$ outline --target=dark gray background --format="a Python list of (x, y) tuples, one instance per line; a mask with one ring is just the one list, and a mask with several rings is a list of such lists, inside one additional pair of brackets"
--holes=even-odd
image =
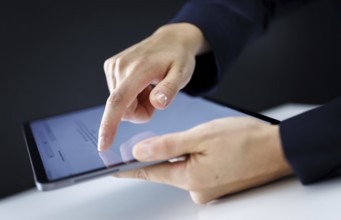
[[(150, 34), (159, 26), (167, 22), (183, 4), (184, 0), (160, 1), (144, 0), (140, 1), (97, 1), (91, 4), (84, 1), (79, 4), (58, 5), (49, 0), (34, 4), (23, 1), (18, 6), (4, 7), (0, 8), (0, 94), (1, 106), (0, 115), (1, 119), (0, 130), (0, 198), (33, 186), (32, 173), (20, 126), (24, 121), (35, 118), (104, 103), (108, 93), (102, 68), (104, 60)], [(212, 96), (225, 102), (256, 111), (286, 102), (323, 103), (339, 95), (341, 90), (340, 86), (341, 70), (340, 62), (341, 52), (341, 33), (337, 26), (336, 20), (327, 0), (320, 0), (275, 22), (267, 34), (245, 50), (225, 78), (219, 89)]]

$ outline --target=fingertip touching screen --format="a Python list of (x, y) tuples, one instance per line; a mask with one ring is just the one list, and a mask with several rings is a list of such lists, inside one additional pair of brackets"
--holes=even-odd
[(121, 122), (118, 129), (113, 145), (108, 150), (101, 152), (97, 152), (97, 142), (98, 130), (104, 109), (104, 106), (98, 106), (82, 110), (41, 119), (30, 122), (29, 124), (35, 144), (38, 149), (48, 180), (55, 180), (100, 169), (104, 169), (115, 166), (133, 162), (135, 160), (132, 154), (132, 150), (135, 144), (142, 140), (167, 133), (182, 131), (188, 129), (205, 122), (218, 118), (233, 116), (250, 116), (247, 114), (239, 111), (201, 98), (194, 98), (180, 93), (171, 105), (166, 110), (160, 111), (156, 111), (150, 122), (143, 124), (133, 124), (129, 122)]

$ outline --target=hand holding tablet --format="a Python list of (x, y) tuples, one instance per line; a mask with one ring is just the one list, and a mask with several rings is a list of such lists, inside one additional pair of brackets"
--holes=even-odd
[(133, 158), (129, 158), (131, 155), (131, 149), (136, 142), (155, 135), (157, 136), (175, 132), (183, 131), (214, 119), (233, 116), (248, 116), (257, 118), (268, 123), (277, 123), (277, 121), (263, 116), (239, 110), (200, 98), (195, 98), (179, 93), (177, 97), (171, 105), (165, 111), (157, 111), (153, 117), (148, 123), (142, 124), (133, 124), (129, 122), (122, 122), (117, 131), (115, 141), (109, 150), (108, 154), (97, 152), (97, 139), (98, 129), (105, 106), (98, 106), (74, 112), (49, 117), (28, 122), (24, 126), (24, 131), (37, 186), (41, 190), (48, 190), (58, 188), (100, 176), (130, 170), (163, 162), (167, 162), (170, 158), (160, 161), (138, 162)]

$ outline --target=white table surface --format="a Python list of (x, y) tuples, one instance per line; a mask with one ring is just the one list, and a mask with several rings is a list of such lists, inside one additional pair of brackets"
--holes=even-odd
[[(205, 205), (197, 205), (192, 202), (187, 192), (170, 186), (151, 183), (140, 180), (118, 179), (107, 177), (102, 178), (51, 192), (41, 192), (31, 189), (7, 198), (0, 200), (0, 220), (32, 219), (36, 220), (71, 219), (97, 219), (101, 220), (110, 219), (129, 219), (150, 220), (159, 219), (163, 220), (172, 219), (197, 219), (201, 220), (224, 219), (260, 219), (264, 220), (271, 219), (309, 220), (318, 219), (341, 219), (341, 179), (335, 179), (314, 185), (304, 186), (294, 177), (284, 179), (253, 189), (232, 195)], [(308, 106), (287, 105), (274, 110), (267, 111), (266, 114), (275, 117), (279, 112), (281, 120)]]

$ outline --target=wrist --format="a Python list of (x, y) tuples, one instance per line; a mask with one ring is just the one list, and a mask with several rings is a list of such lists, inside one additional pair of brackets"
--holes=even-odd
[(286, 176), (292, 174), (292, 170), (289, 163), (288, 162), (285, 157), (280, 137), (279, 126), (277, 125), (273, 125), (270, 127), (269, 134), (269, 144), (272, 157), (272, 164), (274, 164), (273, 168), (275, 173), (280, 176)]
[(159, 27), (154, 33), (153, 36), (164, 38), (165, 37), (171, 37), (172, 40), (178, 42), (184, 48), (193, 54), (194, 56), (202, 54), (208, 51), (209, 51), (210, 48), (202, 32), (199, 28), (192, 24), (188, 23), (174, 23), (176, 24), (171, 24)]

